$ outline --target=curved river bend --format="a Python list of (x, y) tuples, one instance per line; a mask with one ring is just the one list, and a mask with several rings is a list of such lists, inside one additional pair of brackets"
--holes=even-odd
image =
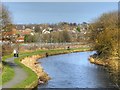
[(52, 79), (48, 81), (48, 83), (43, 85), (39, 85), (38, 88), (107, 88), (112, 87), (114, 86), (110, 80), (107, 74), (102, 68), (102, 67), (92, 64), (88, 61), (89, 56), (95, 53), (94, 51), (90, 52), (81, 52), (66, 54), (52, 56), (48, 56), (50, 57), (40, 59), (39, 62), (41, 62), (42, 67), (44, 68), (45, 72), (47, 72)]

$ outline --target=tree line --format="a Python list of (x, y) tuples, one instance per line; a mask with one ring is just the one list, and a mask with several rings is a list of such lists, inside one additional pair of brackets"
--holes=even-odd
[(112, 12), (106, 13), (103, 14), (91, 24), (92, 34), (91, 39), (92, 37), (92, 41), (93, 39), (95, 43), (95, 47), (94, 48), (98, 51), (96, 52), (100, 55), (99, 56), (107, 58), (108, 57), (113, 56), (117, 57), (118, 55), (118, 45), (119, 39), (118, 39), (120, 36), (118, 26), (118, 12), (116, 11)]
[(111, 78), (113, 81), (114, 82), (118, 85), (120, 85), (120, 58), (119, 54), (120, 56), (120, 47), (119, 49), (120, 41), (120, 21), (118, 15), (119, 17), (119, 15), (118, 11), (115, 11), (111, 12), (102, 14), (99, 18), (97, 18), (91, 25), (92, 34), (91, 38), (95, 43), (94, 49), (97, 51), (97, 59), (101, 60), (105, 62), (107, 59), (108, 64), (107, 65), (107, 70), (109, 71)]
[(37, 42), (50, 43), (58, 43), (67, 42), (71, 42), (71, 36), (67, 30), (64, 30), (60, 32), (53, 32), (45, 34), (37, 33), (34, 35), (25, 35), (25, 40), (24, 38), (25, 42), (26, 43)]

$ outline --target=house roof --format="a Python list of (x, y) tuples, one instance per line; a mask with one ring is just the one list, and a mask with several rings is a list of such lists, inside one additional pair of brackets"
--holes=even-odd
[(8, 36), (13, 35), (17, 33), (17, 30), (16, 29), (12, 29), (12, 31), (3, 32), (3, 33), (4, 36)]
[(5, 36), (9, 36), (13, 34), (13, 32), (11, 31), (9, 32), (4, 32), (3, 35)]
[(17, 40), (24, 40), (24, 37), (18, 37)]

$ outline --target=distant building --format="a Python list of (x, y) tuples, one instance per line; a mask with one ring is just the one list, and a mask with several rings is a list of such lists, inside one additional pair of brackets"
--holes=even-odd
[(33, 31), (33, 30), (29, 28), (24, 29), (26, 30), (18, 30), (19, 35), (22, 36), (29, 35), (34, 32)]
[(42, 31), (42, 34), (47, 34), (51, 32), (45, 29)]
[(90, 29), (89, 28), (89, 24), (85, 22), (84, 21), (81, 25), (80, 23), (80, 30), (83, 31)]
[(17, 31), (14, 27), (11, 31), (6, 31), (2, 33), (1, 41), (6, 42), (14, 42), (15, 38), (17, 38)]
[(16, 40), (16, 42), (20, 43), (24, 43), (24, 36), (20, 36), (22, 37), (18, 37)]

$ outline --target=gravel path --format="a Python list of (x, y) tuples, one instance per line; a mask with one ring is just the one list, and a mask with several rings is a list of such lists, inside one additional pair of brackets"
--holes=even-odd
[(8, 82), (4, 85), (2, 87), (3, 89), (7, 88), (11, 88), (17, 84), (18, 84), (27, 78), (27, 74), (21, 67), (14, 63), (14, 57), (10, 58), (9, 57), (6, 61), (14, 70), (15, 74), (14, 78)]

